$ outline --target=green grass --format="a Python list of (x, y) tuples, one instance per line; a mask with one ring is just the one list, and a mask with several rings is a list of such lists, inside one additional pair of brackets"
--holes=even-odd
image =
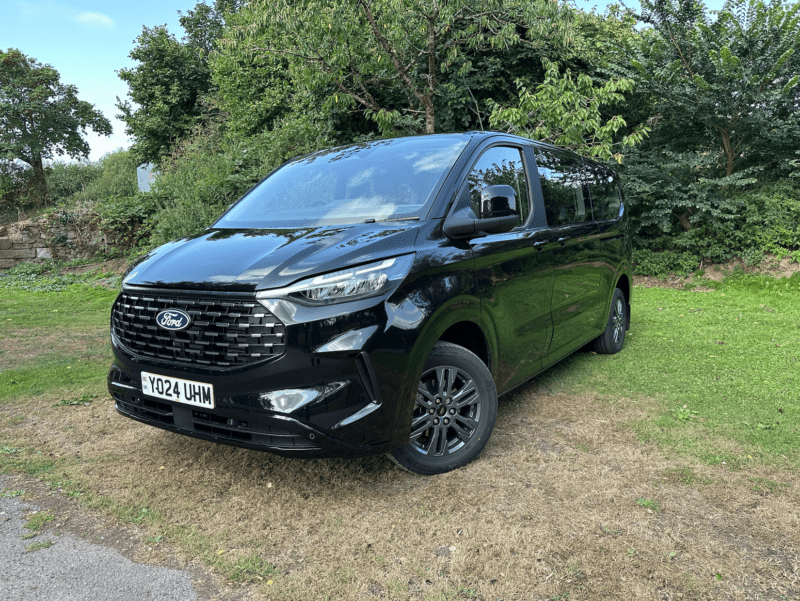
[(80, 355), (65, 356), (54, 353), (37, 357), (22, 367), (6, 370), (0, 374), (0, 405), (11, 399), (24, 396), (39, 396), (51, 391), (63, 390), (65, 395), (76, 388), (85, 386), (87, 382), (98, 382), (105, 378), (111, 359), (110, 354), (104, 353), (102, 358), (89, 361), (80, 359)]
[(47, 260), (40, 263), (23, 263), (4, 271), (4, 277), (0, 278), (0, 290), (5, 289), (24, 290), (30, 292), (48, 292), (63, 291), (81, 285), (89, 287), (96, 286), (103, 286), (107, 288), (118, 288), (121, 282), (121, 275), (103, 272), (99, 269), (90, 269), (83, 273), (73, 273), (63, 268), (87, 264), (86, 260), (76, 260), (61, 262)]
[(650, 418), (633, 424), (641, 438), (700, 458), (709, 463), (735, 467), (750, 461), (795, 468), (800, 466), (800, 406), (797, 402), (800, 375), (800, 276), (786, 279), (740, 275), (729, 279), (712, 292), (696, 292), (657, 288), (636, 288), (633, 295), (631, 328), (622, 353), (607, 356), (578, 353), (541, 377), (540, 381), (553, 391), (595, 391), (611, 402), (644, 402), (643, 398), (651, 398), (657, 409)]
[(41, 549), (45, 549), (51, 547), (53, 544), (53, 542), (48, 540), (49, 541), (38, 542), (32, 543), (26, 547), (26, 552), (32, 552)]
[(692, 467), (685, 466), (683, 467), (678, 467), (667, 470), (663, 474), (666, 481), (671, 482), (676, 482), (691, 487), (702, 485), (708, 485), (713, 483), (713, 480), (707, 477), (698, 475)]
[(27, 522), (24, 527), (32, 531), (39, 531), (45, 523), (49, 522), (55, 519), (54, 515), (48, 511), (49, 512), (40, 512), (28, 514), (27, 518)]
[(654, 512), (658, 512), (660, 508), (659, 504), (655, 501), (643, 498), (636, 499), (636, 504), (641, 507), (648, 509)]
[[(52, 328), (77, 331), (102, 325), (108, 326), (110, 315), (110, 308), (118, 291), (85, 285), (74, 285), (63, 291), (33, 293), (28, 290), (8, 287), (4, 288), (0, 287), (0, 335), (24, 329), (39, 329), (47, 332)], [(8, 278), (0, 278), (1, 283)]]
[(229, 576), (232, 580), (242, 582), (250, 582), (258, 580), (264, 580), (276, 573), (276, 567), (266, 561), (256, 553), (249, 556), (241, 558), (234, 563), (230, 570)]
[(85, 393), (80, 396), (69, 399), (62, 399), (53, 405), (54, 407), (63, 406), (87, 406), (98, 399), (99, 394), (89, 393)]
[[(111, 359), (108, 331), (110, 308), (116, 295), (116, 291), (76, 284), (63, 292), (33, 292), (10, 288), (0, 288), (0, 337), (16, 341), (10, 358), (7, 353), (0, 355), (0, 361), (11, 365), (0, 370), (0, 405), (21, 397), (37, 396), (52, 391), (64, 390), (64, 396), (73, 397), (75, 392), (86, 394), (83, 389), (87, 382), (103, 382)], [(14, 361), (14, 351), (26, 354), (25, 360)]]

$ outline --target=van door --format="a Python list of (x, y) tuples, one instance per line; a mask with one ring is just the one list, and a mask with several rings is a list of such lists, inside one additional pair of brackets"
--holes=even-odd
[(589, 182), (594, 218), (597, 224), (603, 251), (603, 263), (601, 272), (600, 291), (609, 304), (609, 308), (620, 265), (627, 254), (626, 244), (627, 244), (621, 212), (623, 210), (618, 179), (615, 173), (603, 165), (586, 161), (589, 178)]
[(491, 324), (490, 330), (496, 333), (495, 342), (499, 358), (498, 365), (492, 366), (498, 392), (502, 392), (542, 370), (542, 357), (546, 354), (552, 334), (550, 303), (553, 275), (552, 250), (548, 248), (552, 236), (544, 224), (543, 215), (533, 215), (526, 157), (521, 148), (513, 146), (492, 146), (484, 151), (472, 167), (466, 183), (474, 210), (478, 216), (481, 190), (486, 186), (502, 184), (511, 185), (516, 191), (520, 225), (508, 233), (491, 235), (471, 240), (475, 261), (476, 279), (481, 300), (481, 318)]
[(580, 157), (547, 149), (536, 148), (536, 159), (547, 221), (554, 240), (558, 243), (553, 253), (554, 269), (553, 293), (551, 307), (553, 326), (553, 339), (544, 367), (578, 348), (601, 333), (605, 325), (605, 303), (600, 294), (600, 266), (603, 259), (598, 227), (594, 221), (583, 162)]

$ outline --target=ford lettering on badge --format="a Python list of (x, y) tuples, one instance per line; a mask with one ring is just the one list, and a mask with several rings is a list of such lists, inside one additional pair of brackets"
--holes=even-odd
[(189, 315), (183, 311), (172, 309), (159, 312), (156, 317), (156, 321), (161, 328), (174, 331), (181, 330), (189, 326), (191, 319)]

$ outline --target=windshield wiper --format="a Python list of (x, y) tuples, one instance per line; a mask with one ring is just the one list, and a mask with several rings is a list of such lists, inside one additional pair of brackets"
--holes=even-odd
[(362, 222), (363, 223), (387, 222), (399, 221), (412, 220), (417, 220), (421, 219), (417, 216), (411, 216), (409, 217), (401, 217), (385, 219), (381, 219), (377, 220), (374, 218), (369, 218)]

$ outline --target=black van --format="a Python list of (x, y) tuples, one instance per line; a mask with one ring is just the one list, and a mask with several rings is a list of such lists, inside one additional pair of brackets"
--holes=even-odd
[(111, 313), (111, 336), (115, 359), (108, 375), (109, 389), (121, 414), (164, 429), (217, 442), (298, 457), (361, 456), (387, 452), (400, 465), (419, 474), (441, 473), (463, 466), (480, 454), (494, 426), (499, 397), (590, 342), (599, 353), (616, 353), (622, 348), (630, 317), (631, 245), (618, 177), (610, 168), (555, 147), (506, 134), (474, 132), (390, 139), (325, 150), (290, 161), (262, 180), (205, 232), (155, 249), (129, 270)]

